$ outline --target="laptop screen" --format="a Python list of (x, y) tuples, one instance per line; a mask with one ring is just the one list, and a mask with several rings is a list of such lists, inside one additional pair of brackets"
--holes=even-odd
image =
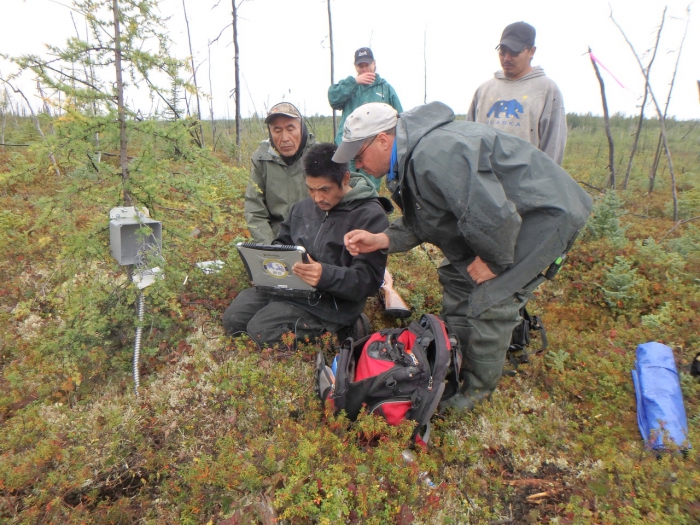
[(306, 296), (310, 292), (316, 291), (313, 287), (294, 274), (292, 268), (295, 263), (304, 262), (306, 251), (302, 246), (282, 245), (268, 245), (252, 243), (238, 243), (237, 248), (254, 286), (263, 288), (272, 292), (300, 296)]

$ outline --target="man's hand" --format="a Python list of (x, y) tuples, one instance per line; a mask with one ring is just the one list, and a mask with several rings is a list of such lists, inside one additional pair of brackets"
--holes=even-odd
[(495, 278), (496, 276), (482, 260), (477, 256), (473, 262), (466, 268), (471, 278), (478, 284), (480, 284), (488, 280)]
[(312, 259), (310, 255), (306, 254), (310, 263), (296, 263), (292, 268), (294, 274), (296, 275), (309, 285), (316, 287), (320, 279), (322, 272), (322, 265)]
[(356, 78), (356, 84), (370, 85), (374, 82), (375, 78), (375, 73), (367, 71), (358, 75)]
[(346, 247), (351, 255), (356, 256), (362, 253), (368, 253), (389, 248), (389, 240), (387, 235), (383, 233), (373, 234), (367, 231), (361, 230), (354, 230), (344, 235), (344, 242)]

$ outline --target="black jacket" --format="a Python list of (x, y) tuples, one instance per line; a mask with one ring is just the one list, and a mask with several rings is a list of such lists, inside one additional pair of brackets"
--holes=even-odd
[(319, 318), (345, 325), (351, 325), (364, 309), (367, 297), (376, 293), (382, 285), (387, 255), (380, 252), (352, 256), (345, 247), (343, 239), (345, 234), (356, 229), (377, 233), (383, 232), (388, 226), (387, 212), (391, 210), (391, 204), (385, 199), (376, 197), (376, 193), (364, 177), (352, 177), (351, 182), (352, 190), (348, 192), (340, 203), (327, 212), (321, 210), (309, 196), (293, 206), (289, 215), (283, 222), (274, 243), (303, 246), (314, 260), (322, 264), (322, 275), (316, 288), (320, 293), (320, 298), (301, 299), (276, 296), (273, 300), (292, 302)]

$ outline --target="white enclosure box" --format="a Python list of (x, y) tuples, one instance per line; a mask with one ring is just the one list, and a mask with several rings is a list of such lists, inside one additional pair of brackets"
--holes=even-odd
[[(133, 207), (123, 207), (110, 210), (110, 241), (111, 253), (120, 265), (131, 265), (136, 263), (137, 256), (142, 248), (146, 247), (147, 251), (158, 250), (151, 255), (159, 254), (162, 246), (162, 223), (149, 218), (147, 209), (137, 210)], [(140, 230), (144, 227), (150, 228), (150, 234), (144, 236)]]

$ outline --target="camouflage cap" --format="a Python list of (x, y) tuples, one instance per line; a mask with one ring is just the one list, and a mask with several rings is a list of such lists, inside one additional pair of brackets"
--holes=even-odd
[(301, 115), (297, 108), (293, 104), (286, 102), (282, 102), (275, 105), (270, 109), (264, 123), (268, 124), (275, 116), (281, 115), (286, 116), (292, 118), (297, 118), (301, 120)]

